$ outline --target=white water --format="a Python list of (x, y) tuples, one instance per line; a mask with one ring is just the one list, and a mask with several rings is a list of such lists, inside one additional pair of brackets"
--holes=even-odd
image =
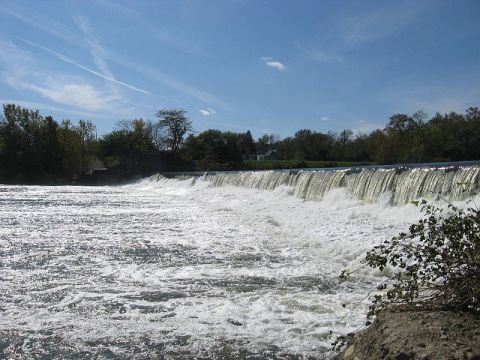
[(25, 358), (147, 358), (158, 356), (168, 358), (218, 357), (232, 355), (236, 359), (247, 353), (259, 358), (298, 356), (324, 356), (330, 343), (329, 332), (346, 333), (355, 330), (364, 323), (367, 304), (355, 307), (381, 279), (381, 274), (368, 270), (358, 273), (351, 282), (338, 283), (338, 276), (343, 269), (357, 267), (365, 254), (372, 246), (404, 230), (419, 217), (418, 210), (411, 205), (391, 206), (388, 194), (373, 203), (352, 199), (345, 188), (326, 191), (321, 202), (305, 201), (294, 196), (295, 188), (278, 184), (268, 191), (227, 186), (214, 187), (204, 179), (147, 181), (121, 187), (34, 187), (0, 186), (0, 357)]
[(451, 166), (436, 168), (424, 168), (368, 169), (358, 170), (346, 169), (342, 170), (294, 171), (258, 171), (224, 172), (207, 174), (206, 178), (216, 186), (231, 185), (252, 188), (271, 190), (283, 185), (293, 186), (295, 196), (308, 200), (320, 200), (331, 190), (337, 188), (346, 188), (347, 192), (357, 199), (373, 202), (387, 194), (391, 194), (393, 204), (402, 205), (407, 204), (418, 198), (441, 198), (451, 201), (465, 200), (480, 190), (480, 167), (476, 166), (461, 167)]

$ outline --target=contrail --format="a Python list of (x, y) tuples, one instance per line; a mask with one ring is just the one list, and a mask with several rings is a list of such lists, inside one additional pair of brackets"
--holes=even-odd
[(36, 44), (24, 39), (18, 38), (20, 40), (32, 46), (42, 50), (52, 55), (65, 62), (75, 66), (85, 71), (116, 84), (121, 85), (132, 90), (145, 94), (152, 94), (147, 91), (126, 83), (122, 81), (116, 79), (105, 75), (99, 72), (89, 68), (77, 62), (73, 59), (67, 56), (57, 52), (49, 48)]

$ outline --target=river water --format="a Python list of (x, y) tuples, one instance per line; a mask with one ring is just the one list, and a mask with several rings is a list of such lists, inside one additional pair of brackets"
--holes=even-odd
[(404, 230), (419, 217), (418, 210), (411, 205), (391, 206), (387, 196), (371, 203), (350, 198), (345, 189), (333, 189), (324, 196), (322, 201), (306, 201), (294, 196), (292, 187), (278, 186), (272, 191), (225, 186), (215, 187), (203, 179), (189, 180), (161, 179), (157, 181), (144, 180), (132, 185), (112, 187), (86, 187), (0, 186), (0, 357), (16, 359), (109, 358), (233, 358), (321, 358), (329, 353), (330, 335), (352, 332), (364, 323), (367, 306), (363, 300), (382, 278), (381, 274), (364, 268), (350, 282), (340, 283), (337, 278), (343, 269), (358, 267), (366, 251), (374, 245)]

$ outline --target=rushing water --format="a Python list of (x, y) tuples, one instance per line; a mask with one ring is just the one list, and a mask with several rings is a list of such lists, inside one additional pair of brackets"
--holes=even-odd
[(42, 187), (0, 186), (0, 357), (17, 359), (110, 358), (289, 358), (321, 358), (328, 354), (330, 330), (335, 334), (353, 331), (363, 324), (367, 305), (360, 304), (367, 294), (383, 278), (381, 274), (368, 270), (360, 271), (351, 282), (340, 283), (337, 277), (343, 268), (356, 268), (369, 248), (402, 230), (418, 217), (418, 210), (411, 205), (391, 206), (391, 196), (381, 196), (373, 203), (354, 199), (345, 188), (325, 191), (320, 202), (305, 201), (295, 196), (296, 187), (277, 184), (269, 191), (228, 186), (212, 186), (211, 179), (171, 180), (160, 178), (120, 187)]
[(406, 204), (418, 198), (442, 198), (450, 201), (465, 200), (480, 191), (480, 166), (450, 166), (434, 168), (409, 168), (405, 167), (389, 168), (326, 170), (275, 171), (257, 171), (221, 172), (204, 175), (214, 186), (222, 186), (226, 184), (244, 187), (272, 190), (279, 186), (285, 185), (292, 186), (297, 197), (308, 200), (320, 200), (331, 190), (337, 188), (344, 188), (355, 198), (370, 202), (375, 201), (387, 194), (392, 194), (392, 203), (398, 205)]

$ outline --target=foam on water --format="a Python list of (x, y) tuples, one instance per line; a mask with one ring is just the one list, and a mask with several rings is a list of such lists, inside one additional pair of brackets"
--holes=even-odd
[(390, 168), (373, 168), (363, 169), (359, 168), (343, 169), (335, 169), (275, 171), (252, 171), (207, 173), (204, 177), (215, 186), (229, 185), (259, 189), (272, 190), (279, 186), (288, 185), (293, 187), (293, 192), (297, 197), (308, 200), (320, 200), (332, 189), (343, 187), (355, 198), (371, 202), (376, 201), (387, 194), (391, 194), (393, 203), (397, 205), (404, 205), (419, 197), (426, 198), (436, 198), (440, 197), (452, 201), (465, 200), (480, 190), (480, 167), (475, 165), (471, 166), (463, 166), (453, 165), (445, 167), (408, 168), (404, 167)]
[(261, 186), (274, 191), (226, 186), (215, 187), (205, 178), (177, 180), (156, 177), (121, 187), (35, 187), (0, 186), (0, 354), (14, 358), (92, 358), (150, 358), (154, 356), (176, 358), (225, 356), (229, 354), (257, 357), (320, 356), (328, 353), (330, 329), (340, 334), (352, 331), (363, 325), (367, 304), (355, 307), (382, 278), (382, 274), (366, 269), (358, 273), (352, 282), (338, 283), (338, 276), (345, 267), (354, 268), (359, 265), (366, 251), (376, 244), (403, 230), (420, 215), (412, 205), (390, 206), (391, 195), (386, 194), (372, 203), (356, 199), (344, 188), (333, 188), (325, 192), (319, 202), (309, 201), (293, 196), (295, 189), (283, 180)]

